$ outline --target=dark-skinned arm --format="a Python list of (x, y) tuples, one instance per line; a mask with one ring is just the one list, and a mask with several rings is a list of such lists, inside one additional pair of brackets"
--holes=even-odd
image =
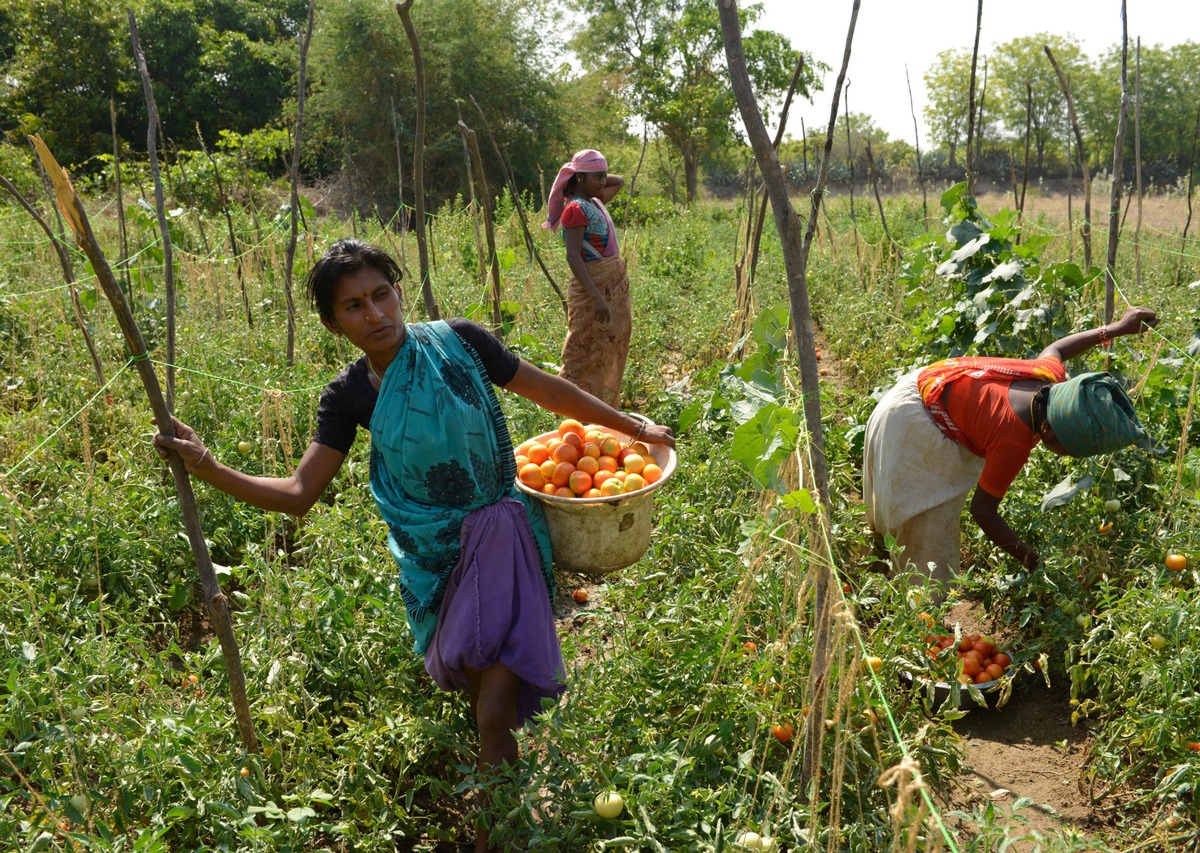
[(343, 464), (346, 454), (316, 442), (311, 443), (292, 474), (287, 477), (264, 477), (250, 475), (218, 462), (192, 427), (172, 417), (175, 437), (168, 437), (159, 432), (154, 437), (154, 445), (164, 457), (170, 450), (180, 454), (189, 473), (243, 502), (268, 511), (285, 512), (298, 517), (304, 515), (312, 507)]
[(643, 421), (631, 415), (615, 410), (602, 401), (561, 377), (545, 372), (522, 360), (515, 375), (503, 388), (526, 398), (548, 411), (576, 419), (584, 423), (596, 423), (635, 437), (641, 431), (640, 440), (648, 443), (663, 444), (673, 447), (675, 443), (671, 428), (661, 425), (648, 425), (643, 428)]
[(971, 515), (984, 533), (991, 541), (1031, 571), (1036, 568), (1040, 561), (1038, 553), (1027, 544), (1023, 540), (1008, 524), (1000, 514), (998, 510), (1001, 499), (994, 496), (977, 486), (970, 505)]
[(608, 173), (605, 184), (601, 191), (600, 199), (606, 206), (624, 185), (623, 176)]
[(1039, 357), (1052, 357), (1064, 362), (1102, 343), (1104, 339), (1112, 339), (1127, 335), (1140, 334), (1157, 325), (1159, 321), (1154, 311), (1139, 307), (1129, 307), (1120, 319), (1110, 324), (1081, 332), (1065, 337), (1049, 345), (1041, 352)]

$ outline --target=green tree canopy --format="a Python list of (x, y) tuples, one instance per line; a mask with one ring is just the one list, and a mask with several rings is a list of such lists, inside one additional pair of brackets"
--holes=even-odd
[(1086, 60), (1078, 44), (1068, 38), (1041, 32), (1035, 35), (1014, 39), (997, 47), (991, 57), (992, 80), (989, 84), (992, 112), (999, 115), (1011, 139), (1022, 141), (1028, 116), (1032, 144), (1036, 153), (1036, 168), (1044, 169), (1047, 152), (1066, 136), (1067, 126), (1065, 97), (1057, 76), (1045, 53), (1044, 47), (1049, 46), (1063, 71), (1071, 80), (1081, 76), (1079, 70), (1086, 67)]
[[(687, 198), (695, 198), (702, 155), (713, 155), (736, 136), (735, 103), (725, 66), (722, 37), (716, 5), (709, 0), (585, 0), (583, 5), (590, 16), (571, 43), (587, 69), (616, 72), (631, 113), (658, 130), (670, 143), (683, 160)], [(768, 106), (776, 103), (786, 90), (800, 55), (780, 33), (756, 29), (743, 38), (747, 64), (758, 97)], [(812, 59), (806, 55), (805, 69), (798, 88), (798, 96), (807, 98), (820, 87)], [(751, 3), (739, 8), (744, 29), (749, 29), (762, 15), (762, 5)]]
[[(490, 186), (499, 192), (503, 177), (470, 97), (478, 103), (508, 159), (520, 188), (537, 187), (539, 166), (562, 155), (565, 145), (552, 57), (547, 55), (537, 34), (547, 13), (541, 0), (440, 0), (413, 4), (412, 15), (426, 68), (426, 182), (436, 198), (446, 199), (466, 189), (465, 163), (457, 124), (460, 106), (463, 120), (478, 131)], [(367, 0), (340, 0), (327, 6), (318, 22), (310, 58), (314, 88), (310, 106), (311, 132), (306, 143), (306, 163), (319, 174), (341, 174), (349, 200), (358, 205), (390, 212), (397, 208), (400, 165), (405, 175), (405, 197), (410, 199), (416, 101), (413, 56), (394, 5)]]
[[(1186, 42), (1170, 46), (1141, 46), (1141, 148), (1145, 173), (1153, 180), (1170, 185), (1187, 174), (1189, 168), (1196, 168), (1192, 152), (1200, 102), (1200, 43)], [(1120, 100), (1120, 77), (1121, 55), (1119, 46), (1114, 46), (1100, 58), (1089, 77), (1087, 87), (1076, 95), (1077, 105), (1098, 165), (1110, 169)], [(1131, 41), (1127, 68), (1129, 95), (1134, 97), (1136, 45)], [(1132, 165), (1133, 141), (1132, 105), (1126, 140), (1128, 146), (1127, 163)]]
[(933, 143), (947, 147), (950, 167), (955, 167), (958, 148), (966, 143), (967, 122), (969, 110), (969, 87), (971, 60), (971, 52), (963, 49), (950, 49), (939, 53), (935, 62), (924, 74), (928, 103), (923, 112)]
[(63, 162), (76, 165), (112, 149), (109, 99), (116, 101), (119, 134), (138, 149), (145, 145), (146, 109), (132, 54), (126, 7), (134, 8), (165, 135), (179, 146), (193, 139), (197, 122), (209, 143), (223, 130), (247, 132), (274, 120), (293, 82), (296, 64), (294, 38), (307, 6), (304, 0), (147, 0), (131, 4), (109, 0), (8, 0), (0, 13), (6, 35), (0, 38), (0, 130), (13, 136), (32, 130), (42, 133)]

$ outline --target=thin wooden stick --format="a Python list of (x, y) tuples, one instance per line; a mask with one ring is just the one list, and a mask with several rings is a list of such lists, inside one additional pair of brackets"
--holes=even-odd
[(1070, 85), (1068, 79), (1055, 59), (1049, 45), (1042, 46), (1059, 80), (1067, 102), (1069, 119), (1074, 132), (1084, 185), (1084, 217), (1080, 231), (1083, 247), (1085, 272), (1091, 268), (1092, 247), (1091, 242), (1091, 203), (1092, 181), (1082, 134), (1075, 107)]
[(1200, 106), (1198, 106), (1196, 127), (1193, 134), (1192, 150), (1188, 168), (1188, 183), (1186, 195), (1186, 205), (1187, 213), (1181, 236), (1181, 247), (1177, 257), (1177, 265), (1175, 275), (1175, 285), (1182, 284), (1182, 266), (1186, 251), (1187, 235), (1193, 216), (1193, 207), (1192, 203), (1193, 195), (1194, 176), (1196, 169), (1198, 140), (1200, 140)]
[[(54, 185), (58, 202), (72, 229), (77, 243), (87, 256), (99, 282), (112, 307), (124, 335), (127, 348), (138, 372), (160, 430), (165, 435), (174, 435), (170, 413), (143, 338), (109, 264), (93, 233), (86, 213), (65, 170), (59, 165), (39, 136), (33, 136), (32, 141)], [(243, 747), (251, 754), (260, 750), (250, 713), (240, 655), (233, 629), (227, 600), (220, 588), (207, 546), (188, 472), (181, 456), (170, 451), (168, 461), (178, 494), (184, 524), (205, 596), (206, 607), (220, 643)]]
[(508, 165), (507, 158), (498, 143), (485, 113), (472, 95), (471, 100), (475, 107), (502, 170), (514, 204), (514, 208), (526, 243), (527, 251), (536, 261), (543, 274), (558, 297), (565, 317), (568, 309), (566, 298), (545, 265), (529, 227), (521, 194), (517, 186), (514, 175)]
[(235, 272), (239, 285), (247, 324), (249, 328), (253, 328), (253, 319), (249, 303), (241, 258), (236, 236), (231, 212), (218, 164), (216, 160), (208, 150), (197, 121), (196, 126), (197, 137), (202, 151), (210, 163), (217, 191), (217, 199), (222, 211), (227, 227), (227, 234), (229, 241), (230, 251), (235, 263)]
[(1123, 186), (1123, 163), (1124, 143), (1129, 107), (1129, 97), (1127, 81), (1128, 40), (1127, 29), (1127, 11), (1126, 0), (1121, 1), (1122, 38), (1120, 87), (1121, 93), (1117, 131), (1114, 146), (1112, 181), (1110, 196), (1108, 239), (1105, 274), (1105, 324), (1112, 321), (1115, 303), (1115, 268), (1119, 237), (1121, 195)]
[(1143, 200), (1141, 138), (1140, 133), (1142, 103), (1140, 85), (1141, 60), (1139, 35), (1137, 39), (1135, 69), (1134, 98), (1134, 143), (1135, 165), (1135, 188), (1137, 199), (1137, 212), (1134, 236), (1135, 268), (1135, 285), (1140, 288), (1142, 277), (1140, 236), (1143, 216)]
[(424, 181), (424, 156), (426, 107), (425, 103), (426, 93), (425, 68), (421, 51), (420, 41), (411, 17), (412, 0), (404, 0), (396, 4), (396, 9), (408, 38), (413, 56), (415, 75), (416, 103), (414, 158), (414, 189), (416, 222), (415, 231), (417, 237), (421, 290), (425, 308), (430, 320), (440, 319), (440, 313), (433, 294), (425, 210)]
[(113, 142), (113, 162), (116, 197), (119, 243), (118, 268), (122, 270), (124, 274), (127, 293), (132, 293), (132, 283), (127, 264), (128, 252), (128, 241), (124, 210), (120, 152), (120, 143), (117, 131), (117, 119), (114, 99), (110, 98), (110, 112), (111, 130)]
[[(1032, 84), (1027, 81), (1026, 122), (1023, 159), (1023, 171), (1018, 208), (1018, 228), (1023, 224), (1023, 216), (1026, 197), (1029, 173), (1029, 155), (1033, 106), (1032, 107), (1033, 95)], [(1019, 244), (1021, 240), (1021, 233), (1018, 229), (1015, 243)]]
[(305, 30), (300, 34), (297, 91), (297, 113), (294, 127), (293, 148), (290, 169), (289, 220), (290, 225), (289, 238), (286, 248), (285, 259), (284, 291), (287, 310), (286, 364), (290, 367), (294, 364), (295, 348), (296, 315), (292, 284), (300, 218), (301, 214), (298, 188), (299, 180), (299, 165), (303, 134), (304, 109), (306, 98), (307, 53), (313, 31), (315, 11), (315, 0), (309, 0)]
[(870, 178), (881, 220), (881, 225), (890, 244), (895, 251), (898, 259), (903, 260), (903, 249), (891, 234), (888, 225), (878, 186), (878, 181), (876, 165), (869, 134), (865, 137), (870, 169)]
[(103, 366), (86, 322), (74, 278), (70, 256), (60, 240), (47, 223), (7, 178), (0, 176), (0, 182), (23, 208), (27, 211), (48, 236), (57, 256), (71, 299), (76, 323), (83, 337), (91, 358), (99, 387), (103, 387), (106, 381)]
[(968, 130), (966, 144), (966, 178), (967, 184), (966, 191), (967, 197), (975, 197), (975, 171), (977, 167), (973, 153), (973, 143), (975, 131), (975, 103), (976, 73), (978, 58), (983, 6), (983, 0), (977, 0), (977, 17), (969, 83), (968, 106)]
[(478, 195), (481, 206), (491, 274), (492, 315), (493, 331), (498, 337), (501, 333), (502, 327), (500, 271), (495, 241), (493, 215), (489, 187), (483, 169), (482, 159), (475, 132), (460, 119), (457, 124), (469, 154), (469, 162), (473, 167), (474, 179), (478, 184)]
[(911, 114), (913, 121), (917, 171), (918, 182), (922, 196), (923, 224), (925, 228), (929, 228), (929, 220), (926, 185), (924, 180), (922, 158), (919, 137), (919, 129), (916, 115), (911, 83), (909, 76), (908, 67), (906, 62), (905, 67), (906, 82), (908, 87)]
[(131, 7), (127, 10), (133, 51), (141, 79), (148, 112), (147, 137), (147, 147), (154, 186), (155, 209), (163, 246), (164, 280), (166, 308), (166, 403), (168, 409), (173, 409), (175, 360), (176, 300), (172, 242), (166, 216), (166, 207), (157, 151), (157, 132), (159, 117), (146, 61), (139, 40), (137, 23), (134, 11)]

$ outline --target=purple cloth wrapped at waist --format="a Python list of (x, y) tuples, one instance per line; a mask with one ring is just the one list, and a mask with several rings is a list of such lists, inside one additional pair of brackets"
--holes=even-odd
[(518, 722), (525, 722), (541, 711), (542, 697), (556, 698), (565, 690), (565, 672), (558, 638), (536, 543), (522, 503), (507, 497), (469, 514), (462, 524), (461, 557), (450, 576), (438, 618), (438, 624), (425, 655), (425, 669), (444, 690), (467, 690), (466, 668), (485, 670), (499, 662), (522, 680), (518, 695)]

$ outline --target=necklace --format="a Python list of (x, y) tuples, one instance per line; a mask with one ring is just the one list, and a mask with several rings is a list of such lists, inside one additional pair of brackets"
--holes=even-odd
[(371, 373), (376, 379), (379, 383), (381, 387), (383, 383), (382, 378), (375, 368), (373, 362), (369, 356), (367, 358), (369, 369)]

